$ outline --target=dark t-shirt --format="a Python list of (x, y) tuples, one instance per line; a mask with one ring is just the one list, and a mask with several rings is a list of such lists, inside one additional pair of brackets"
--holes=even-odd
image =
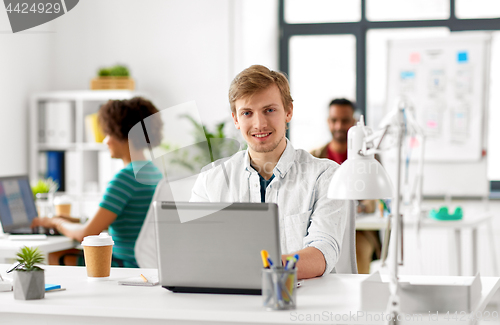
[[(264, 203), (265, 201), (266, 188), (271, 182), (274, 179), (275, 175), (273, 174), (271, 178), (268, 180), (267, 180), (259, 174), (258, 173), (260, 180), (260, 186), (261, 198), (261, 202)], [(257, 171), (253, 166), (252, 167), (253, 169)]]

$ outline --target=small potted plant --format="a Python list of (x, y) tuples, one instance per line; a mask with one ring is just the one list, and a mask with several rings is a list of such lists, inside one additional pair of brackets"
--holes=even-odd
[(98, 78), (91, 79), (91, 90), (117, 89), (123, 89), (134, 90), (135, 86), (134, 80), (130, 77), (130, 73), (127, 67), (119, 64), (108, 68), (102, 68), (98, 70)]
[(28, 247), (24, 246), (17, 254), (17, 261), (19, 264), (14, 273), (14, 298), (20, 300), (27, 300), (40, 299), (44, 298), (45, 290), (45, 283), (44, 270), (36, 265), (41, 263), (45, 260), (43, 254), (36, 248)]
[(47, 193), (52, 193), (56, 192), (59, 187), (59, 184), (51, 178), (50, 177), (46, 179), (41, 179), (31, 187), (35, 199), (37, 198), (37, 194), (42, 193), (42, 194)]
[(51, 217), (54, 215), (54, 211), (53, 204), (54, 194), (57, 190), (59, 188), (59, 184), (51, 178), (46, 179), (40, 179), (36, 184), (32, 185), (32, 190), (34, 197), (36, 201), (37, 212), (39, 217)]

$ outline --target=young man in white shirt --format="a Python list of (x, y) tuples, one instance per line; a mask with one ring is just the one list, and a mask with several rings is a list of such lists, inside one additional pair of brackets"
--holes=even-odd
[(285, 136), (288, 123), (293, 116), (293, 106), (288, 81), (283, 74), (255, 64), (236, 76), (230, 85), (229, 98), (234, 123), (248, 144), (248, 150), (239, 152), (223, 162), (225, 169), (219, 163), (209, 167), (200, 174), (193, 189), (191, 201), (202, 202), (271, 202), (278, 203), (282, 259), (285, 263), (287, 255), (299, 254), (298, 271), (298, 278), (312, 278), (331, 272), (338, 260), (346, 222), (346, 201), (327, 199), (327, 193), (331, 178), (339, 165), (329, 160), (315, 158), (304, 150), (295, 150)]

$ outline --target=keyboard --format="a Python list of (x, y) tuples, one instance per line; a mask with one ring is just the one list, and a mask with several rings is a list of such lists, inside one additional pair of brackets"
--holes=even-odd
[(23, 240), (21, 241), (30, 240), (45, 240), (47, 239), (47, 235), (43, 234), (37, 234), (19, 235), (14, 235), (12, 234), (8, 236), (9, 241), (10, 240)]

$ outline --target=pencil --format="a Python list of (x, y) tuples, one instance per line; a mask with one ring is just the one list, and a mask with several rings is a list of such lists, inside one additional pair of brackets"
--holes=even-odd
[(143, 281), (147, 283), (148, 281), (146, 277), (142, 274), (140, 274), (140, 275), (143, 280)]

